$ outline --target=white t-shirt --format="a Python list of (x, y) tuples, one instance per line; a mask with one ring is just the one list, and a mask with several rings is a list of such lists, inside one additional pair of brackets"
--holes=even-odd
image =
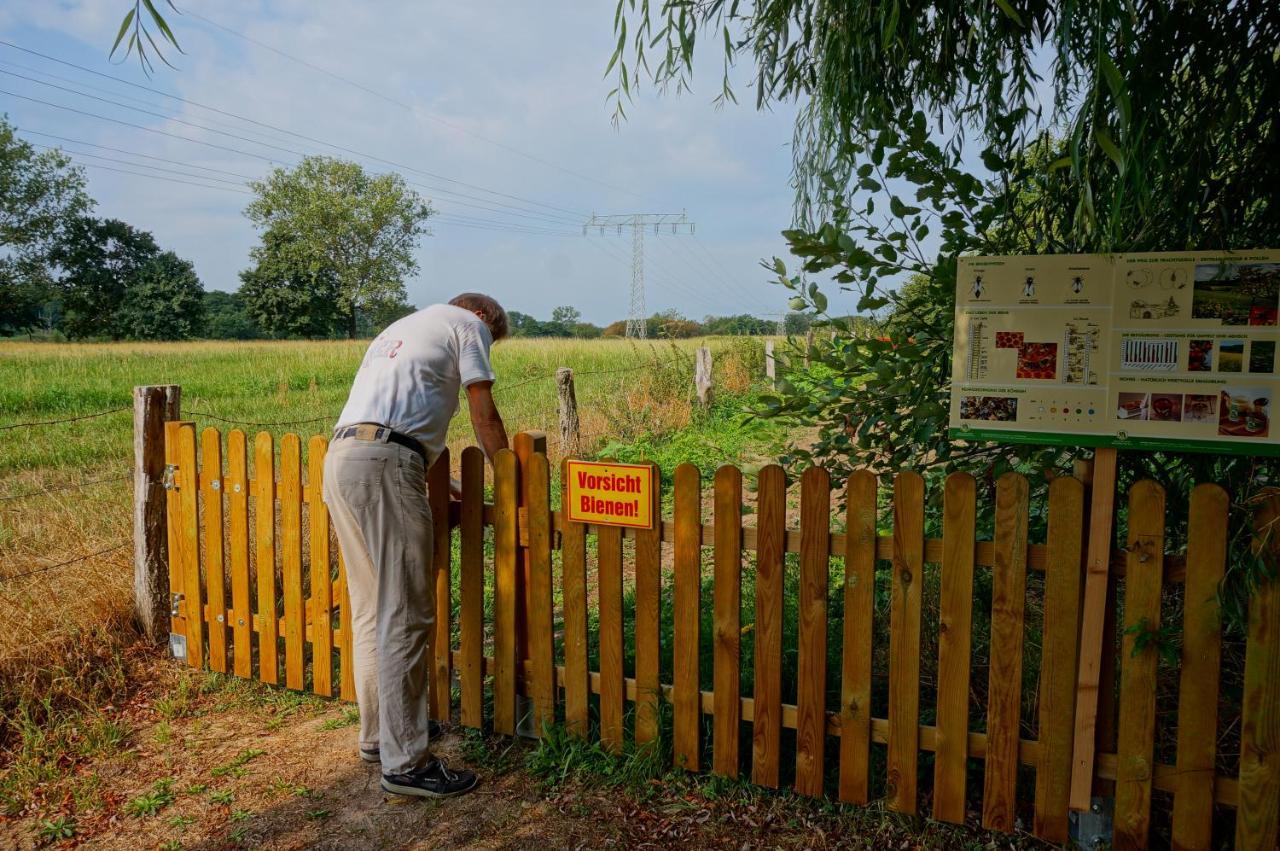
[(479, 381), (492, 381), (496, 378), (490, 363), (491, 332), (473, 312), (451, 305), (437, 303), (390, 324), (370, 345), (357, 372), (347, 402), (338, 421), (338, 427), (363, 423), (377, 423), (421, 441), (432, 463), (444, 449), (448, 426), (458, 407), (460, 388)]

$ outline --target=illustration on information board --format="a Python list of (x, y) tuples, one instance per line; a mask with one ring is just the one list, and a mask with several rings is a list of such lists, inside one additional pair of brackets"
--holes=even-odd
[(1280, 437), (1270, 430), (1270, 405), (1280, 384), (1280, 252), (961, 258), (958, 270), (951, 425), (954, 437), (1079, 445), (1105, 445), (1280, 455)]

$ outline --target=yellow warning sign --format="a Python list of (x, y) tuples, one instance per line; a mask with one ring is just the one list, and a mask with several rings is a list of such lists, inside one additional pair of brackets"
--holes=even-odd
[(563, 484), (564, 496), (568, 519), (575, 522), (642, 528), (652, 528), (654, 520), (655, 469), (649, 465), (569, 460), (566, 464), (566, 480)]

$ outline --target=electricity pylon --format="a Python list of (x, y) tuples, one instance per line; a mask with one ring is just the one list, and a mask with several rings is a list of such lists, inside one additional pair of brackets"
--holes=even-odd
[(641, 213), (606, 215), (593, 214), (583, 226), (583, 235), (587, 236), (589, 229), (597, 228), (602, 236), (610, 228), (620, 236), (625, 228), (631, 229), (633, 238), (632, 281), (626, 331), (626, 337), (643, 339), (646, 335), (645, 324), (644, 246), (644, 231), (651, 226), (656, 235), (663, 228), (669, 228), (672, 234), (686, 233), (693, 235), (695, 226), (683, 213)]

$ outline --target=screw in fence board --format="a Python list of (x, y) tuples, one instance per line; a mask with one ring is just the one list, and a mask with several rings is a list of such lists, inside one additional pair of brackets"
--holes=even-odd
[(705, 408), (710, 406), (712, 398), (713, 383), (712, 372), (712, 357), (709, 347), (699, 347), (696, 352), (695, 375), (695, 386), (699, 403)]
[(555, 377), (558, 393), (558, 405), (561, 449), (561, 454), (565, 456), (576, 455), (580, 452), (580, 426), (576, 399), (573, 370), (567, 367), (561, 367), (556, 370)]
[(159, 641), (167, 637), (170, 628), (171, 594), (168, 573), (168, 544), (166, 524), (166, 491), (164, 487), (165, 459), (165, 421), (180, 419), (181, 388), (177, 385), (137, 386), (133, 389), (134, 410), (134, 508), (133, 513), (135, 614), (145, 636), (152, 641)]
[(776, 387), (776, 360), (774, 351), (775, 345), (773, 340), (766, 340), (764, 345), (765, 357), (765, 373), (771, 387)]

